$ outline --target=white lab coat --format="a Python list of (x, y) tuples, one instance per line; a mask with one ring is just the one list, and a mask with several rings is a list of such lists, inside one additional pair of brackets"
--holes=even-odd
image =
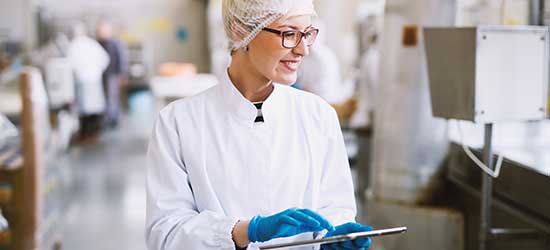
[[(324, 216), (335, 225), (355, 220), (356, 210), (351, 175), (341, 132), (335, 111), (325, 102), (316, 96), (290, 87), (277, 84), (262, 108), (265, 123), (253, 124), (258, 110), (240, 94), (225, 74), (220, 84), (198, 95), (172, 103), (162, 110), (155, 124), (148, 149), (146, 238), (149, 250), (195, 250), (234, 249), (231, 233), (233, 227), (239, 219), (249, 219), (256, 215), (270, 215), (291, 207), (309, 208)], [(292, 238), (312, 239), (313, 233), (306, 233)], [(281, 242), (290, 239), (277, 239), (267, 243)], [(252, 244), (247, 248), (254, 249), (259, 244)]]
[(76, 76), (78, 108), (80, 113), (85, 115), (104, 113), (106, 107), (106, 103), (102, 80), (102, 74), (107, 67), (110, 60), (107, 53), (97, 41), (85, 36), (78, 36), (72, 40), (67, 53), (68, 58), (72, 66)]

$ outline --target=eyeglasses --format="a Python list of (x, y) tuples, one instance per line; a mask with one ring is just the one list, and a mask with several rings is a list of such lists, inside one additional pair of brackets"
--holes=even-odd
[(303, 39), (307, 46), (313, 45), (316, 39), (320, 29), (311, 29), (306, 32), (295, 30), (282, 31), (268, 28), (263, 28), (263, 30), (269, 32), (280, 35), (282, 38), (282, 46), (288, 49), (292, 49), (298, 46)]

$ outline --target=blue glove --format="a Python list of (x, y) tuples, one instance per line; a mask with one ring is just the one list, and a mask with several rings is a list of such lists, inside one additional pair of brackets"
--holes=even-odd
[[(321, 246), (321, 250), (339, 250), (343, 249), (348, 250), (363, 250), (367, 249), (371, 244), (371, 238), (360, 238), (353, 241), (349, 241), (337, 243), (326, 244)], [(347, 223), (336, 227), (335, 231), (331, 231), (324, 237), (329, 237), (334, 236), (351, 233), (370, 231), (374, 229), (369, 226), (365, 226), (358, 223)]]
[(308, 209), (302, 209), (292, 208), (268, 217), (256, 216), (250, 221), (248, 229), (248, 237), (251, 242), (264, 242), (276, 238), (293, 236), (301, 233), (321, 231), (325, 229), (331, 231), (335, 228), (325, 219), (320, 215)]

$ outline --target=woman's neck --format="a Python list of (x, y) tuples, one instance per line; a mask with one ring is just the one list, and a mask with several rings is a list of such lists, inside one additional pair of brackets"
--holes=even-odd
[(266, 78), (260, 74), (249, 64), (243, 62), (244, 58), (241, 57), (246, 55), (241, 55), (239, 56), (234, 56), (230, 66), (228, 70), (230, 80), (244, 97), (251, 102), (261, 102), (266, 100), (273, 91), (273, 86), (272, 81)]

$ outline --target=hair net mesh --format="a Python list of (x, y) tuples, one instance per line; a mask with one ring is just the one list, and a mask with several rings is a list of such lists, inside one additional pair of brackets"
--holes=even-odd
[(286, 15), (297, 6), (310, 4), (312, 12), (308, 14), (314, 15), (312, 0), (223, 0), (223, 5), (222, 12), (224, 23), (224, 28), (229, 40), (229, 50), (235, 50), (247, 46), (256, 36), (261, 30), (280, 18)]

